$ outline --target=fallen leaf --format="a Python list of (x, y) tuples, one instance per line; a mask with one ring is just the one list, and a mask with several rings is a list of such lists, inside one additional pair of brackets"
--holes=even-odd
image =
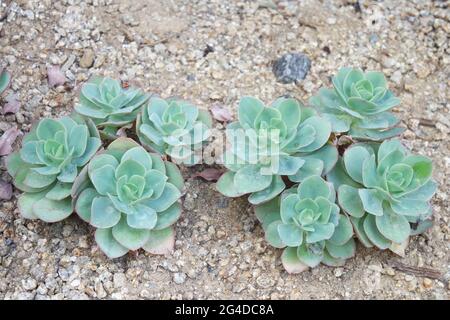
[(66, 81), (65, 75), (64, 74), (61, 70), (59, 66), (51, 66), (47, 68), (48, 83), (50, 87), (53, 87), (63, 85)]
[(19, 110), (21, 105), (19, 100), (17, 94), (11, 94), (6, 97), (6, 103), (3, 108), (2, 111), (3, 114), (12, 113), (17, 113)]
[(192, 177), (200, 177), (208, 181), (217, 181), (223, 173), (223, 171), (216, 169), (212, 168), (208, 168), (200, 172), (195, 173)]
[(232, 120), (232, 115), (229, 110), (219, 105), (214, 105), (210, 109), (214, 118), (219, 121), (224, 122)]
[(0, 156), (9, 155), (12, 151), (12, 145), (18, 136), (22, 134), (20, 130), (19, 131), (16, 127), (12, 127), (4, 132), (2, 136), (0, 138)]
[(12, 191), (12, 185), (2, 180), (0, 180), (0, 199), (5, 200), (10, 200), (12, 196), (13, 192)]

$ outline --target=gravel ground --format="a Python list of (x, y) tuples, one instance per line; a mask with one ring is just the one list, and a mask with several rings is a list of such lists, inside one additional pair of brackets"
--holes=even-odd
[[(392, 88), (403, 102), (395, 111), (408, 129), (401, 138), (413, 151), (433, 158), (439, 189), (433, 200), (435, 226), (425, 234), (413, 238), (403, 259), (390, 253), (358, 247), (356, 256), (340, 268), (319, 267), (298, 275), (289, 275), (283, 269), (279, 259), (281, 252), (268, 246), (263, 239), (263, 232), (245, 199), (226, 199), (215, 191), (215, 185), (192, 177), (202, 166), (182, 170), (187, 182), (183, 215), (176, 226), (177, 238), (174, 254), (167, 256), (154, 256), (141, 252), (111, 261), (104, 256), (93, 241), (93, 230), (74, 216), (63, 222), (50, 224), (22, 219), (17, 211), (16, 198), (0, 203), (0, 299), (129, 299), (142, 298), (161, 299), (202, 298), (297, 299), (447, 299), (449, 295), (449, 193), (450, 181), (449, 52), (450, 12), (447, 1), (275, 1), (276, 9), (266, 7), (271, 1), (165, 0), (93, 0), (83, 1), (18, 0), (0, 2), (0, 63), (15, 75), (9, 92), (17, 92), (22, 105), (19, 113), (0, 116), (0, 133), (16, 124), (24, 132), (28, 131), (31, 123), (42, 117), (54, 117), (71, 112), (81, 84), (94, 74), (113, 76), (165, 97), (178, 96), (191, 100), (203, 108), (222, 104), (234, 114), (240, 95), (255, 95), (267, 102), (287, 93), (305, 101), (322, 85), (330, 85), (330, 77), (342, 66), (351, 65), (385, 72)], [(272, 72), (272, 62), (287, 52), (302, 52), (311, 59), (311, 69), (305, 79), (296, 84), (278, 84)], [(64, 86), (49, 88), (47, 81), (47, 68), (52, 65), (60, 66), (68, 79)], [(435, 279), (422, 268), (430, 268), (441, 274)], [(1, 176), (10, 179), (5, 171), (3, 158)]]

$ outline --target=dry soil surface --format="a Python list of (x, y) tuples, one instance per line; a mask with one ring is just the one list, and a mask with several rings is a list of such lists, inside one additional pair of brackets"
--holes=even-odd
[[(60, 223), (49, 224), (21, 219), (17, 209), (16, 196), (0, 203), (0, 299), (131, 299), (135, 298), (172, 299), (188, 298), (330, 299), (447, 299), (449, 295), (449, 192), (450, 182), (449, 51), (450, 12), (446, 1), (276, 1), (276, 8), (270, 8), (270, 1), (167, 0), (63, 0), (0, 1), (0, 48), (1, 66), (6, 66), (14, 77), (9, 93), (17, 93), (21, 102), (20, 112), (10, 115), (0, 115), (0, 133), (15, 125), (24, 132), (28, 132), (31, 123), (43, 117), (56, 117), (72, 111), (81, 84), (94, 74), (113, 76), (165, 97), (177, 96), (190, 100), (203, 108), (221, 104), (234, 113), (240, 96), (254, 95), (269, 103), (280, 95), (289, 94), (305, 101), (323, 85), (330, 86), (330, 77), (342, 66), (356, 66), (385, 72), (391, 87), (403, 102), (395, 110), (407, 128), (401, 139), (414, 151), (433, 158), (439, 189), (433, 200), (435, 225), (425, 234), (413, 238), (403, 259), (391, 253), (358, 247), (356, 256), (339, 269), (321, 266), (298, 275), (287, 275), (280, 263), (280, 251), (269, 247), (263, 237), (263, 232), (245, 198), (228, 200), (215, 191), (215, 184), (192, 177), (202, 166), (182, 170), (187, 182), (183, 214), (176, 226), (177, 239), (173, 255), (155, 256), (141, 252), (111, 261), (104, 256), (93, 241), (93, 229), (74, 216)], [(312, 67), (305, 80), (297, 84), (278, 84), (271, 70), (272, 62), (286, 52), (303, 52), (312, 60)], [(66, 85), (52, 88), (47, 84), (47, 68), (50, 64), (60, 66), (67, 77)], [(9, 181), (2, 158), (1, 177)], [(432, 268), (436, 273), (428, 273), (422, 268)]]

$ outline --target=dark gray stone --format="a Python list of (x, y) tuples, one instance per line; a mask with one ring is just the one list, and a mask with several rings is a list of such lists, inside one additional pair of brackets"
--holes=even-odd
[(288, 83), (297, 82), (305, 78), (311, 66), (311, 62), (309, 58), (305, 55), (301, 53), (289, 53), (284, 55), (274, 63), (272, 70), (276, 77), (278, 82), (284, 83)]

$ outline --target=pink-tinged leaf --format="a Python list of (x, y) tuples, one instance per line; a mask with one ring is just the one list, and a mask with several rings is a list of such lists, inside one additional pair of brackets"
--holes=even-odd
[(223, 173), (223, 171), (216, 169), (212, 168), (208, 168), (200, 172), (195, 173), (192, 177), (200, 177), (208, 181), (217, 181)]
[(4, 106), (2, 110), (3, 115), (4, 114), (11, 113), (17, 113), (19, 110), (21, 105), (19, 100), (17, 94), (11, 94), (13, 95), (8, 95), (6, 99), (7, 103)]
[(212, 114), (215, 119), (221, 122), (226, 122), (232, 120), (232, 115), (229, 110), (222, 106), (218, 105), (213, 105), (210, 110)]
[(12, 127), (4, 132), (2, 136), (0, 138), (0, 156), (9, 155), (12, 151), (12, 145), (18, 136), (22, 134), (20, 130), (19, 131), (16, 127)]
[(47, 68), (48, 83), (50, 87), (53, 87), (61, 85), (62, 85), (66, 82), (66, 78), (64, 74), (61, 70), (59, 66), (51, 66)]
[(10, 200), (12, 196), (13, 192), (12, 185), (2, 180), (0, 180), (0, 199), (3, 200)]
[(309, 267), (301, 262), (300, 261), (297, 257), (297, 248), (291, 247), (287, 247), (286, 250), (285, 248), (281, 257), (282, 264), (286, 271), (291, 274), (296, 274), (308, 270)]
[(175, 243), (175, 230), (171, 227), (160, 230), (151, 230), (149, 239), (147, 243), (143, 247), (144, 250), (150, 253), (154, 254), (163, 255), (171, 253), (173, 251)]

